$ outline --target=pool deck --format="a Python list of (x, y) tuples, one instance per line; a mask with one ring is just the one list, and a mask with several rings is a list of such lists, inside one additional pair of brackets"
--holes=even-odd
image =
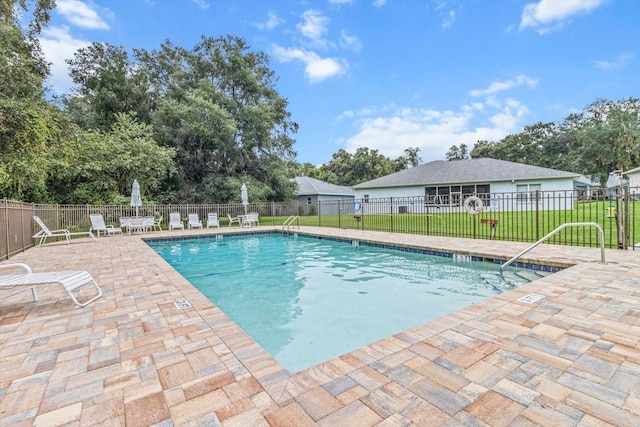
[[(523, 257), (528, 261), (574, 266), (298, 373), (290, 374), (137, 236), (124, 235), (35, 247), (0, 264), (27, 262), (35, 272), (86, 268), (97, 280), (105, 295), (83, 308), (76, 307), (60, 285), (39, 285), (39, 302), (33, 302), (29, 291), (0, 300), (0, 426), (104, 425), (109, 426), (294, 426), (523, 425), (594, 425), (640, 426), (640, 251), (606, 250), (607, 264), (600, 264), (600, 249), (542, 245)], [(375, 241), (481, 256), (510, 258), (528, 245), (520, 243), (303, 227), (301, 231), (350, 239)], [(144, 238), (239, 232), (237, 228), (148, 233)], [(518, 301), (531, 294), (544, 297), (534, 302)], [(174, 302), (187, 300), (192, 307), (178, 308)], [(257, 227), (261, 230), (281, 230), (277, 227)], [(10, 292), (0, 290), (0, 299)]]

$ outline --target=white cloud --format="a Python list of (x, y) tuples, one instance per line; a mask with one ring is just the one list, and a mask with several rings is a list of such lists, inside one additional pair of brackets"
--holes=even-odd
[(384, 6), (387, 2), (387, 0), (374, 0), (373, 4), (374, 6), (375, 7), (379, 7), (377, 8)]
[(78, 0), (58, 0), (56, 3), (56, 11), (62, 15), (68, 22), (82, 28), (91, 29), (109, 29), (109, 25), (104, 21), (92, 7)]
[(329, 0), (329, 3), (332, 4), (349, 4), (354, 3), (355, 0)]
[(201, 8), (204, 9), (208, 9), (210, 6), (210, 4), (204, 0), (192, 0), (193, 2)]
[(568, 23), (573, 16), (588, 13), (610, 0), (541, 0), (537, 3), (530, 3), (525, 6), (522, 14), (520, 26), (520, 30), (530, 27), (534, 29), (540, 34), (547, 34), (563, 27)]
[(46, 60), (51, 63), (50, 69), (51, 75), (49, 83), (52, 87), (52, 91), (57, 94), (67, 93), (72, 85), (72, 81), (68, 73), (66, 59), (72, 59), (76, 50), (89, 46), (91, 42), (89, 41), (73, 38), (68, 27), (64, 26), (56, 27), (44, 28), (41, 34), (40, 43)]
[(443, 28), (447, 29), (451, 27), (454, 22), (456, 18), (456, 14), (454, 10), (450, 10), (449, 12), (443, 20), (442, 25)]
[(358, 52), (362, 49), (362, 44), (357, 36), (350, 36), (343, 30), (341, 33), (340, 45), (345, 48), (351, 49)]
[(535, 87), (538, 81), (539, 80), (520, 74), (515, 79), (503, 81), (495, 81), (490, 84), (488, 88), (484, 89), (478, 89), (470, 91), (470, 95), (475, 97), (480, 96), (486, 96), (496, 94), (496, 93), (511, 89), (518, 86), (525, 85), (531, 87)]
[(299, 23), (296, 27), (301, 34), (311, 40), (315, 45), (326, 46), (326, 40), (324, 39), (324, 35), (327, 31), (327, 26), (329, 22), (329, 18), (324, 15), (319, 10), (309, 9), (301, 15), (303, 22)]
[(272, 48), (274, 55), (280, 62), (287, 62), (295, 60), (299, 61), (305, 64), (305, 74), (310, 82), (314, 83), (322, 81), (328, 78), (343, 74), (346, 70), (347, 64), (342, 61), (335, 58), (323, 58), (314, 52), (296, 48), (286, 48), (273, 44)]
[(357, 129), (356, 134), (342, 141), (347, 151), (353, 152), (361, 147), (376, 149), (385, 156), (395, 158), (403, 155), (407, 147), (418, 147), (423, 161), (444, 160), (448, 149), (454, 145), (466, 144), (471, 150), (478, 140), (498, 141), (509, 134), (520, 130), (528, 112), (527, 107), (513, 98), (502, 101), (494, 100), (494, 106), (488, 106), (477, 102), (461, 106), (458, 111), (408, 108), (389, 106), (382, 109), (369, 109), (356, 112), (347, 110), (337, 118), (342, 121), (352, 120)]
[(279, 18), (277, 14), (274, 12), (270, 11), (268, 14), (267, 20), (263, 22), (255, 24), (258, 29), (262, 29), (271, 30), (275, 28), (282, 23), (285, 22), (283, 19)]
[(621, 68), (631, 61), (633, 54), (625, 54), (619, 55), (612, 61), (601, 61), (599, 60), (593, 61), (594, 65), (598, 68), (606, 70), (609, 69)]

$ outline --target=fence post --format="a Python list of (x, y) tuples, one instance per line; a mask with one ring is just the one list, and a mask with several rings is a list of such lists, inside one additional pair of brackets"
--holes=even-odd
[[(535, 241), (538, 241), (540, 238), (539, 213), (540, 214), (539, 204), (540, 196), (540, 190), (536, 190), (535, 193), (535, 222), (536, 236)], [(566, 203), (566, 198), (565, 201)]]
[(5, 222), (6, 230), (5, 228), (6, 234), (6, 259), (9, 259), (9, 243), (10, 245), (9, 232), (10, 228), (9, 226), (8, 205), (8, 199), (3, 197), (2, 201), (4, 205), (5, 215), (6, 220)]
[(394, 232), (394, 225), (393, 206), (394, 202), (393, 197), (390, 197), (390, 232)]
[(630, 191), (630, 187), (623, 187), (623, 204), (624, 212), (622, 232), (623, 249), (627, 250), (629, 246), (630, 238)]

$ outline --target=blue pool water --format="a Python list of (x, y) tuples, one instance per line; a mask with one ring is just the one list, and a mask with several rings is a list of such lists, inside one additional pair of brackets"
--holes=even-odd
[(494, 264), (462, 261), (447, 257), (367, 246), (310, 237), (263, 234), (246, 236), (226, 236), (222, 239), (206, 238), (148, 242), (150, 246), (285, 367), (289, 372), (296, 372), (454, 311), (501, 292), (494, 281), (486, 281), (487, 275), (499, 278), (499, 266)]

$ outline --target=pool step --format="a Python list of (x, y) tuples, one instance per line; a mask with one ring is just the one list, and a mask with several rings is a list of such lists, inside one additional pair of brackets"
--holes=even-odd
[(510, 278), (506, 276), (502, 277), (499, 273), (486, 273), (480, 275), (487, 285), (494, 289), (498, 292), (501, 293), (514, 288), (517, 287), (518, 283), (522, 283), (522, 279), (520, 279), (515, 282)]
[(528, 283), (546, 276), (552, 273), (527, 269), (520, 269), (516, 270), (508, 270), (503, 272), (502, 276), (498, 273), (490, 274), (492, 273), (480, 274), (487, 284), (499, 292), (503, 292), (515, 288), (524, 281), (524, 282)]
[(517, 270), (513, 272), (514, 275), (529, 282), (545, 277), (551, 274), (550, 272), (546, 272), (542, 271), (526, 269), (520, 269), (522, 270)]

